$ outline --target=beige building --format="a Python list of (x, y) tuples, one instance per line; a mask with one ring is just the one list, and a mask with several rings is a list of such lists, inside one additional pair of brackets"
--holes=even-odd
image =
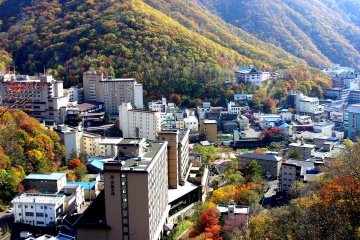
[(213, 142), (217, 141), (217, 124), (216, 120), (214, 120), (200, 119), (200, 134), (205, 136), (207, 141)]
[(283, 158), (272, 155), (260, 154), (246, 153), (239, 155), (238, 162), (239, 170), (243, 171), (246, 167), (251, 161), (255, 161), (260, 165), (264, 172), (264, 176), (268, 178), (276, 178), (279, 176), (281, 168), (282, 160), (282, 159)]
[[(84, 213), (82, 217), (78, 222), (77, 235), (77, 239), (97, 240), (101, 239), (108, 240), (125, 240), (130, 239), (153, 240), (162, 239), (164, 227), (169, 210), (168, 199), (167, 154), (168, 142), (155, 142), (147, 143), (141, 139), (138, 143), (139, 147), (144, 148), (145, 152), (135, 157), (122, 158), (125, 160), (109, 162), (104, 165), (104, 191), (95, 199), (93, 203)], [(139, 141), (139, 139), (129, 139), (126, 141)]]
[(85, 132), (87, 133), (83, 133), (82, 140), (82, 147), (81, 152), (88, 156), (100, 156), (100, 151), (99, 144), (101, 140), (101, 135), (91, 133)]
[(119, 126), (124, 138), (145, 138), (149, 140), (157, 140), (157, 132), (161, 130), (160, 112), (154, 112), (150, 111), (140, 110), (133, 109), (131, 103), (122, 103), (119, 107)]
[(103, 102), (104, 104), (105, 111), (112, 115), (118, 115), (119, 111), (118, 106), (124, 103), (131, 103), (135, 108), (142, 109), (143, 107), (143, 101), (142, 84), (138, 84), (134, 78), (122, 78), (118, 79), (110, 77), (104, 80), (102, 73), (92, 72), (87, 72), (83, 74), (84, 97), (85, 102), (92, 101)]
[(188, 148), (189, 140), (189, 135), (190, 129), (180, 129), (182, 130), (174, 129), (168, 130), (160, 131), (158, 136), (159, 140), (163, 141), (167, 141), (169, 146), (168, 151), (168, 177), (169, 187), (177, 188), (184, 185), (186, 179), (185, 179), (189, 164), (189, 152)]
[(297, 150), (303, 157), (305, 159), (311, 158), (315, 153), (315, 145), (310, 144), (306, 144), (302, 142), (296, 142), (298, 143), (293, 143), (289, 144), (289, 150)]

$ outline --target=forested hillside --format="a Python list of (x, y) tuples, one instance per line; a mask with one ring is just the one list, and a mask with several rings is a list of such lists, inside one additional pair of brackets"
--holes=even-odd
[(317, 67), (323, 67), (330, 61), (336, 63), (357, 68), (360, 66), (360, 38), (359, 17), (360, 3), (356, 0), (276, 0), (272, 1), (262, 0), (245, 1), (243, 0), (199, 0), (212, 11), (216, 13), (226, 21), (236, 26), (266, 42), (274, 44), (283, 48), (296, 56), (305, 60), (311, 65)]
[[(304, 61), (271, 44), (267, 44), (246, 33), (240, 29), (227, 24), (219, 18), (199, 6), (195, 1), (146, 1), (134, 0), (130, 1), (70, 0), (50, 0), (16, 1), (4, 0), (0, 6), (1, 29), (0, 38), (0, 47), (11, 53), (16, 65), (16, 70), (25, 74), (42, 73), (45, 65), (49, 74), (65, 81), (65, 87), (81, 82), (81, 73), (90, 69), (100, 71), (118, 77), (134, 77), (144, 84), (145, 97), (155, 97), (168, 96), (172, 93), (180, 94), (183, 100), (207, 97), (213, 99), (224, 100), (225, 96), (239, 91), (232, 87), (218, 88), (219, 84), (234, 77), (234, 69), (240, 66), (253, 64), (260, 69), (289, 69), (294, 72), (300, 69), (306, 73), (310, 70)], [(319, 72), (311, 71), (310, 78), (319, 76)], [(299, 84), (305, 79), (298, 78)], [(290, 88), (297, 88), (295, 84)]]
[(0, 110), (0, 195), (2, 200), (7, 201), (12, 199), (12, 197), (23, 190), (21, 183), (26, 174), (35, 173), (48, 173), (56, 170), (61, 163), (64, 156), (64, 146), (60, 144), (60, 139), (57, 134), (53, 131), (48, 130), (35, 119), (30, 117), (22, 111), (14, 110), (6, 110), (2, 107)]

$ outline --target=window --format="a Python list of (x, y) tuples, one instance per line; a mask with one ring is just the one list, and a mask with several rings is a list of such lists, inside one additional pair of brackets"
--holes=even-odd
[(36, 216), (39, 217), (43, 217), (44, 215), (44, 213), (38, 213), (37, 211)]
[(34, 216), (34, 213), (32, 212), (25, 212), (25, 216)]

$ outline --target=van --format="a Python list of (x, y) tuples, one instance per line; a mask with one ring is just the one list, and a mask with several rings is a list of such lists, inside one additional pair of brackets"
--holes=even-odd
[(20, 234), (20, 238), (21, 238), (25, 239), (30, 237), (31, 236), (33, 235), (28, 231), (21, 231)]

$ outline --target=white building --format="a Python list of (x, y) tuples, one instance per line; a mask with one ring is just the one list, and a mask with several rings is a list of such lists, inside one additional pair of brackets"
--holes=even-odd
[(62, 189), (63, 193), (67, 196), (65, 199), (64, 206), (64, 210), (68, 213), (70, 214), (75, 212), (79, 212), (81, 208), (85, 202), (84, 191), (84, 187), (78, 184), (68, 184)]
[(293, 183), (297, 180), (306, 183), (316, 176), (321, 172), (319, 167), (325, 163), (321, 160), (304, 161), (300, 160), (287, 160), (286, 162), (282, 163), (281, 170), (281, 187), (282, 191), (289, 191)]
[(166, 109), (167, 105), (166, 98), (162, 98), (162, 100), (160, 100), (149, 102), (149, 110), (151, 111), (155, 111), (159, 112), (166, 113)]
[(84, 101), (95, 101), (104, 103), (105, 111), (112, 115), (119, 115), (118, 106), (124, 103), (130, 103), (139, 109), (143, 109), (143, 99), (142, 84), (137, 83), (134, 78), (122, 78), (118, 79), (110, 77), (104, 80), (102, 73), (91, 72), (87, 72), (83, 74), (84, 94)]
[(57, 133), (61, 140), (61, 142), (65, 147), (65, 157), (66, 163), (71, 157), (72, 153), (75, 153), (77, 157), (78, 156), (80, 155), (82, 147), (82, 139), (83, 133), (81, 129), (82, 128), (71, 128), (66, 125), (62, 124), (64, 125), (59, 125), (54, 128), (53, 130)]
[(308, 97), (301, 93), (297, 93), (295, 99), (296, 97), (296, 112), (297, 114), (302, 113), (314, 113), (318, 111), (320, 111), (319, 100), (318, 98), (310, 97)]
[(197, 106), (196, 110), (199, 117), (199, 119), (204, 119), (204, 117), (206, 113), (211, 111), (211, 106), (210, 102), (203, 102), (203, 104), (199, 106)]
[(157, 140), (157, 132), (161, 130), (160, 112), (154, 112), (150, 111), (138, 110), (133, 109), (130, 103), (122, 103), (119, 107), (119, 121), (120, 129), (122, 132), (124, 138), (145, 138), (149, 140)]
[(42, 195), (25, 193), (13, 199), (11, 202), (14, 206), (14, 219), (15, 223), (22, 223), (31, 225), (36, 226), (48, 226), (55, 225), (59, 216), (64, 212), (64, 205), (65, 195), (60, 196), (58, 195)]
[(234, 101), (238, 101), (247, 100), (249, 101), (252, 100), (253, 96), (253, 94), (234, 94)]
[(101, 139), (99, 143), (99, 148), (100, 152), (99, 153), (101, 157), (105, 157), (112, 158), (116, 157), (118, 153), (118, 148), (117, 144), (123, 139), (121, 138), (103, 138), (105, 139)]
[(36, 77), (30, 77), (26, 75), (22, 76), (18, 76), (15, 78), (4, 78), (4, 80), (0, 82), (0, 94), (3, 98), (0, 99), (4, 105), (10, 105), (15, 100), (10, 98), (8, 94), (10, 85), (20, 84), (29, 87), (28, 93), (26, 89), (19, 92), (13, 92), (12, 95), (16, 96), (17, 99), (23, 99), (30, 94), (32, 94), (27, 101), (28, 103), (23, 106), (23, 109), (28, 115), (33, 117), (40, 121), (43, 121), (59, 123), (63, 123), (66, 115), (66, 108), (68, 101), (68, 97), (64, 94), (63, 87), (63, 82), (55, 80), (52, 76), (41, 76), (40, 79)]
[(250, 81), (251, 82), (257, 86), (260, 87), (262, 82), (267, 80), (270, 79), (270, 72), (265, 72), (259, 71), (251, 65), (250, 68), (250, 69), (243, 68), (237, 71), (235, 71), (235, 75), (237, 79), (237, 82), (241, 81), (248, 82)]

